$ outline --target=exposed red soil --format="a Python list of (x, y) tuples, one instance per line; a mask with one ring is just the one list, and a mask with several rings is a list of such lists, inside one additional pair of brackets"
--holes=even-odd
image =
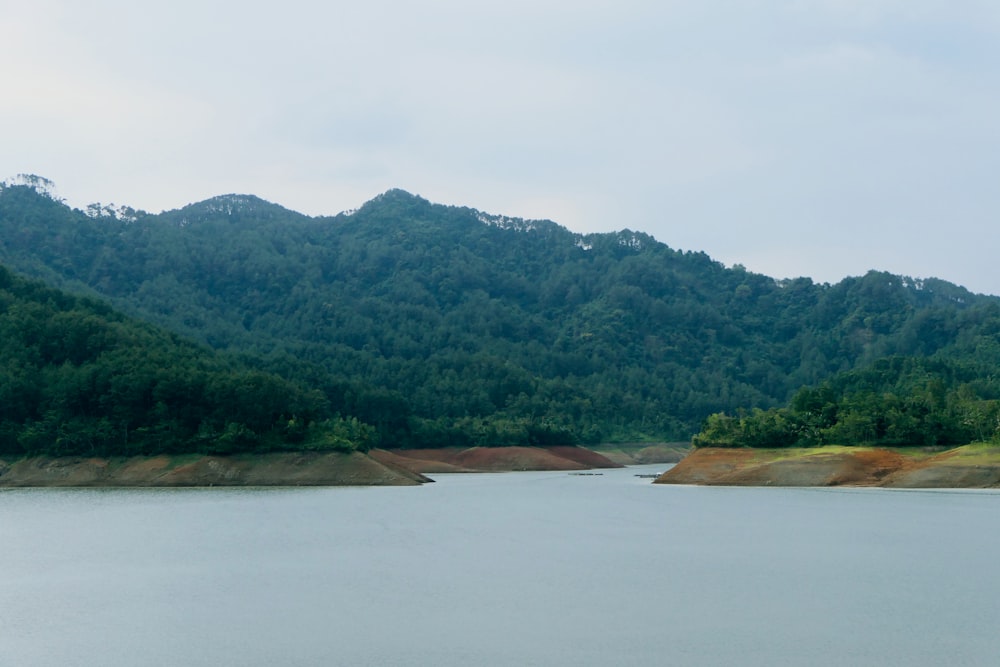
[(965, 465), (949, 451), (932, 457), (914, 457), (898, 451), (879, 449), (860, 449), (853, 451), (812, 452), (805, 451), (703, 448), (696, 450), (657, 479), (655, 483), (748, 486), (879, 486), (907, 488), (953, 488), (994, 487), (1000, 485), (1000, 467), (993, 465)]
[(827, 481), (831, 485), (880, 485), (889, 475), (901, 472), (909, 469), (916, 465), (913, 459), (893, 451), (879, 449), (859, 451), (843, 458), (839, 470)]
[[(430, 450), (394, 451), (377, 449), (370, 452), (370, 456), (381, 463), (398, 467), (422, 474), (431, 473), (476, 472), (446, 461), (433, 458), (431, 454), (439, 455), (440, 449)], [(415, 455), (418, 451), (423, 453), (420, 455)]]
[(751, 464), (755, 459), (755, 451), (748, 449), (725, 449), (703, 448), (694, 451), (658, 478), (655, 483), (704, 484), (714, 483)]
[(459, 454), (458, 460), (463, 466), (474, 470), (496, 472), (538, 470), (584, 470), (593, 467), (552, 453), (544, 449), (524, 447), (510, 447), (490, 448), (478, 447), (465, 450)]
[(411, 470), (422, 473), (447, 472), (474, 472), (583, 470), (597, 468), (614, 468), (622, 466), (595, 452), (578, 447), (566, 446), (542, 448), (535, 447), (459, 448), (447, 448), (408, 450), (375, 450), (371, 455), (380, 461), (406, 467)]
[(546, 451), (556, 456), (574, 461), (591, 468), (619, 468), (624, 467), (623, 465), (612, 461), (600, 453), (581, 447), (572, 446), (554, 446), (542, 448)]

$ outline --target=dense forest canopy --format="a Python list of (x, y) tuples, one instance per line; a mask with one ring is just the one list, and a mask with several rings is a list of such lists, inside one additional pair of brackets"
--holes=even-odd
[(709, 416), (693, 441), (694, 446), (775, 448), (792, 446), (803, 447), (831, 444), (883, 446), (918, 446), (945, 447), (1000, 440), (1000, 378), (994, 377), (996, 359), (988, 369), (981, 361), (972, 363), (943, 358), (892, 357), (880, 360), (865, 368), (839, 374), (817, 386), (804, 388), (797, 392), (787, 407), (764, 410), (757, 408), (734, 415), (719, 413)]
[(354, 419), (334, 415), (322, 393), (227, 358), (220, 354), (114, 312), (104, 303), (77, 297), (19, 278), (0, 266), (0, 407), (0, 455), (125, 455), (196, 452), (225, 454), (293, 449), (357, 449), (371, 445), (373, 430)]
[(997, 345), (1000, 300), (936, 279), (916, 280), (875, 271), (828, 286), (805, 279), (779, 280), (717, 263), (703, 253), (677, 251), (638, 231), (578, 235), (552, 223), (491, 216), (472, 209), (437, 205), (399, 190), (388, 191), (351, 213), (310, 218), (249, 195), (227, 195), (156, 215), (124, 207), (95, 205), (76, 211), (28, 184), (0, 187), (0, 262), (62, 289), (104, 299), (123, 312), (235, 356), (255, 370), (319, 393), (327, 406), (322, 414), (349, 416), (374, 427), (382, 446), (489, 445), (689, 438), (709, 415), (784, 406), (799, 389), (890, 356), (963, 356)]

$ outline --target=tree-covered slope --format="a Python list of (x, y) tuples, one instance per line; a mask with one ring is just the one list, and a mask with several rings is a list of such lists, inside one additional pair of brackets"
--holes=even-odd
[(998, 301), (939, 280), (917, 281), (877, 272), (825, 286), (803, 279), (780, 281), (716, 263), (703, 253), (677, 251), (638, 232), (577, 235), (551, 222), (492, 217), (472, 209), (436, 205), (401, 191), (388, 191), (350, 214), (310, 218), (248, 195), (223, 196), (158, 215), (97, 207), (76, 211), (23, 185), (0, 189), (0, 261), (50, 283), (104, 297), (123, 310), (219, 348), (237, 351), (259, 367), (320, 390), (333, 410), (378, 426), (384, 445), (511, 444), (690, 436), (708, 414), (751, 406), (766, 408), (783, 404), (799, 388), (888, 355), (929, 355), (965, 344), (970, 323), (1000, 318)]
[(916, 446), (954, 446), (1000, 440), (1000, 382), (995, 375), (996, 360), (987, 368), (984, 364), (933, 357), (890, 357), (879, 360), (867, 367), (838, 374), (817, 386), (804, 388), (797, 392), (787, 407), (746, 410), (735, 415), (719, 413), (709, 416), (693, 441), (696, 446), (777, 448), (828, 445), (861, 445), (887, 447)]
[(350, 449), (367, 446), (370, 430), (355, 421), (334, 418), (322, 393), (245, 365), (150, 326), (126, 318), (103, 303), (73, 296), (15, 276), (0, 266), (0, 455), (75, 455), (98, 456), (196, 452), (211, 453), (257, 452), (287, 449)]

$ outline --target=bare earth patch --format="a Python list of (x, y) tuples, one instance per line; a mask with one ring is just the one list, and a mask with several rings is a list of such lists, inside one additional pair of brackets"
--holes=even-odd
[(374, 450), (371, 455), (381, 462), (399, 465), (419, 473), (452, 472), (480, 472), (585, 470), (596, 468), (612, 468), (623, 467), (600, 454), (580, 447), (565, 446), (561, 447), (547, 447), (447, 448), (408, 450)]
[(599, 454), (577, 447), (508, 447), (504, 448), (445, 448), (429, 450), (375, 450), (369, 454), (300, 452), (229, 456), (184, 455), (123, 458), (37, 457), (0, 462), (0, 487), (176, 487), (199, 486), (318, 486), (363, 485), (416, 485), (432, 481), (423, 472), (488, 472), (523, 470), (575, 470), (622, 467)]
[(833, 447), (770, 450), (706, 448), (696, 450), (658, 478), (655, 483), (748, 486), (877, 486), (903, 488), (983, 488), (1000, 487), (1000, 447), (972, 445), (949, 450), (932, 456), (918, 450)]
[(13, 461), (0, 461), (0, 487), (175, 487), (198, 486), (276, 486), (417, 485), (431, 480), (410, 470), (382, 463), (361, 453), (324, 453), (308, 452), (230, 456), (204, 456), (192, 455), (99, 459), (35, 457)]
[(676, 463), (683, 459), (690, 451), (690, 444), (686, 442), (663, 442), (661, 443), (619, 443), (598, 445), (593, 448), (596, 452), (619, 464), (628, 465), (636, 465)]

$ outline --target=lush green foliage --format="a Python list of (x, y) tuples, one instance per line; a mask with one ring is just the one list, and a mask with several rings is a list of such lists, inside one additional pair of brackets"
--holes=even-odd
[(229, 453), (283, 449), (351, 449), (368, 447), (373, 437), (372, 428), (331, 414), (324, 395), (260, 370), (256, 370), (144, 324), (128, 320), (101, 303), (72, 296), (16, 277), (0, 266), (0, 420), (0, 455), (127, 455), (182, 452)]
[(676, 251), (639, 232), (576, 235), (550, 222), (489, 217), (471, 209), (439, 206), (400, 191), (387, 192), (351, 214), (312, 219), (250, 196), (224, 196), (158, 215), (99, 205), (75, 211), (27, 186), (0, 187), (0, 259), (16, 270), (62, 288), (108, 299), (116, 308), (213, 347), (239, 354), (245, 363), (321, 393), (330, 411), (373, 426), (384, 446), (590, 442), (605, 440), (678, 439), (690, 437), (707, 415), (753, 406), (763, 410), (785, 404), (797, 389), (890, 355), (928, 355), (997, 345), (998, 301), (938, 280), (915, 281), (879, 272), (822, 286), (805, 279), (781, 280), (725, 267), (701, 253)]
[(980, 441), (1000, 441), (1000, 382), (988, 368), (955, 362), (913, 357), (895, 357), (881, 360), (864, 369), (842, 373), (817, 386), (799, 390), (787, 408), (756, 409), (734, 416), (721, 413), (710, 415), (693, 441), (696, 446), (737, 447), (760, 447), (813, 446), (829, 444), (895, 446), (955, 446)]

